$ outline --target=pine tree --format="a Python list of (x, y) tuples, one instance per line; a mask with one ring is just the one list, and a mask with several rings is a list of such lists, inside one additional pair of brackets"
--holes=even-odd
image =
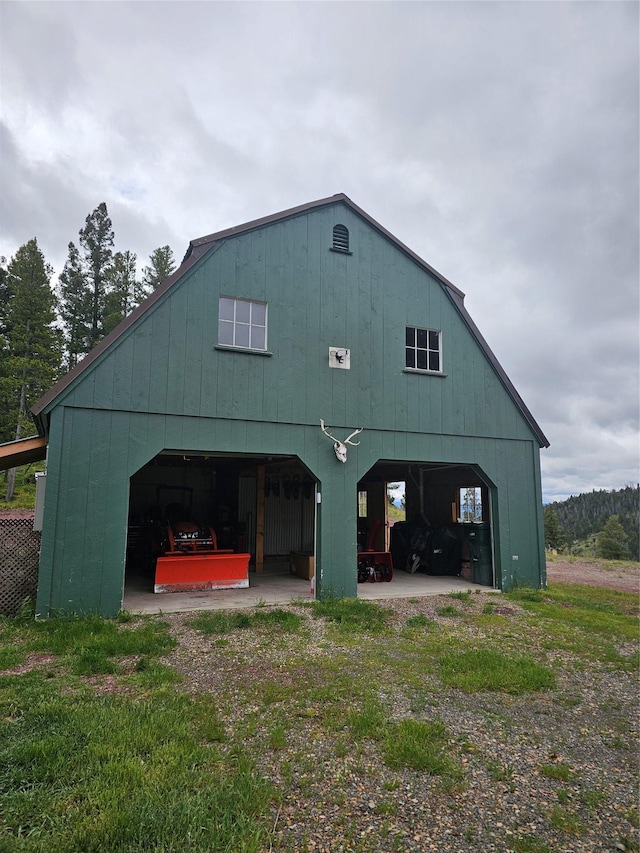
[(171, 275), (176, 268), (173, 252), (169, 246), (165, 245), (154, 250), (151, 254), (149, 260), (151, 264), (143, 269), (143, 282), (149, 293), (156, 289), (163, 281)]
[(0, 387), (0, 442), (12, 440), (15, 426), (11, 410), (12, 388), (8, 362), (9, 344), (7, 336), (7, 319), (10, 296), (9, 278), (6, 266), (6, 258), (2, 257), (0, 261)]
[[(52, 269), (46, 262), (35, 238), (18, 249), (8, 266), (2, 291), (4, 303), (2, 307), (3, 322), (3, 397), (8, 407), (8, 420), (13, 434), (4, 439), (20, 439), (25, 431), (32, 431), (29, 408), (53, 383), (60, 372), (62, 347), (60, 330), (55, 327), (56, 297), (50, 285)], [(15, 468), (9, 474), (6, 501), (12, 500), (15, 480)]]
[(112, 263), (114, 239), (114, 234), (111, 220), (108, 215), (106, 203), (102, 202), (86, 219), (84, 228), (80, 232), (80, 244), (83, 250), (90, 288), (91, 304), (89, 338), (89, 348), (93, 347), (104, 335), (107, 284), (108, 272)]
[(572, 548), (577, 547), (579, 543), (598, 533), (608, 518), (615, 514), (628, 537), (627, 543), (631, 558), (635, 560), (640, 559), (640, 486), (630, 484), (619, 490), (596, 490), (569, 498), (562, 502), (555, 502), (551, 505), (556, 513), (561, 527)]
[(108, 273), (107, 280), (108, 284), (105, 305), (104, 333), (108, 334), (121, 320), (130, 314), (145, 297), (145, 292), (142, 284), (136, 280), (136, 272), (137, 258), (135, 254), (129, 251), (115, 253), (113, 264)]
[(64, 329), (67, 369), (71, 369), (90, 348), (89, 344), (91, 321), (91, 293), (89, 284), (78, 249), (72, 241), (68, 247), (68, 257), (62, 272), (59, 277), (59, 287), (60, 291), (59, 310)]
[(607, 559), (629, 559), (629, 551), (626, 544), (628, 538), (621, 524), (617, 515), (612, 515), (607, 520), (597, 537), (597, 544), (598, 556)]
[(556, 513), (551, 505), (547, 505), (544, 509), (544, 517), (545, 545), (547, 549), (561, 551), (565, 544), (565, 539)]

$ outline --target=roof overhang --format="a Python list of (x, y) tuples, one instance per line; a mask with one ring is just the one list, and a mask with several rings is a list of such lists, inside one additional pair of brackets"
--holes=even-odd
[(32, 437), (21, 439), (0, 445), (0, 470), (6, 470), (33, 462), (45, 460), (47, 447), (47, 438), (40, 436), (32, 436)]

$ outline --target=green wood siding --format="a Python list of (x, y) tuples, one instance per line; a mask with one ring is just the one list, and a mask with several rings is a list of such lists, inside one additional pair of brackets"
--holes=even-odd
[[(320, 416), (331, 425), (367, 424), (369, 428), (478, 436), (532, 438), (531, 431), (453, 305), (443, 286), (353, 213), (339, 205), (334, 209), (316, 211), (225, 242), (215, 248), (168, 293), (167, 297), (123, 337), (72, 389), (64, 403), (100, 408), (296, 423), (317, 423)], [(218, 302), (220, 294), (266, 301), (269, 305), (269, 357), (216, 349)], [(404, 332), (407, 324), (442, 329), (444, 377), (404, 373)], [(352, 256), (328, 251), (336, 219), (350, 228)], [(351, 348), (351, 371), (328, 368), (329, 345)]]
[[(539, 583), (544, 571), (538, 440), (465, 323), (444, 285), (343, 203), (336, 203), (218, 242), (52, 404), (47, 491), (38, 606), (42, 612), (70, 609), (116, 613), (121, 604), (130, 476), (164, 448), (206, 452), (295, 454), (317, 476), (324, 496), (318, 545), (320, 581), (325, 591), (355, 595), (357, 482), (378, 459), (478, 464), (494, 485), (494, 523), (500, 584)], [(218, 299), (222, 295), (268, 302), (268, 355), (217, 349)], [(406, 325), (441, 329), (444, 377), (404, 372)], [(339, 436), (364, 425), (360, 448), (351, 447), (347, 465), (336, 463), (331, 443), (319, 432), (320, 417)], [(341, 223), (349, 229), (351, 255), (330, 251), (333, 225)], [(351, 348), (351, 370), (329, 369), (328, 346)]]

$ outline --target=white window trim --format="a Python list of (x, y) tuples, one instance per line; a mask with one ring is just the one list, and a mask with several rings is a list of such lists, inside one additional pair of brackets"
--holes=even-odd
[[(264, 301), (243, 297), (229, 296), (222, 293), (219, 298), (218, 307), (218, 341), (215, 349), (239, 351), (252, 353), (269, 354), (267, 347), (268, 345), (268, 303)], [(264, 325), (260, 323), (252, 323), (250, 318), (249, 323), (239, 323), (236, 319), (237, 304), (240, 302), (247, 303), (251, 306), (256, 305), (264, 306), (265, 314), (264, 321)], [(237, 325), (249, 326), (249, 339), (251, 342), (251, 332), (253, 328), (264, 328), (264, 347), (258, 348), (235, 343)], [(234, 315), (233, 320), (220, 317), (220, 299), (225, 299), (234, 303)], [(220, 343), (220, 322), (232, 324), (233, 336), (233, 343)]]
[[(442, 330), (419, 326), (405, 325), (405, 345), (404, 349), (405, 355), (405, 363), (404, 372), (424, 374), (439, 376), (446, 376), (442, 369), (443, 365), (443, 339)], [(413, 329), (417, 332), (417, 330), (436, 333), (438, 336), (438, 355), (439, 369), (437, 370), (426, 368), (411, 367), (406, 365), (406, 353), (407, 349), (406, 338), (406, 329)], [(412, 348), (416, 356), (416, 363), (418, 350), (417, 345)], [(428, 361), (428, 352), (435, 352), (435, 350), (426, 349)]]
[(405, 373), (418, 374), (444, 378), (448, 375), (444, 372), (440, 371), (436, 371), (417, 368), (404, 367), (403, 372)]

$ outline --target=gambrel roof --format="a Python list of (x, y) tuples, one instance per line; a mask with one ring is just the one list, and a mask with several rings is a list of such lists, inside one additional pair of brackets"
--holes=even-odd
[(500, 380), (536, 437), (541, 447), (549, 447), (548, 441), (464, 306), (464, 293), (433, 268), (371, 217), (344, 194), (335, 195), (299, 206), (202, 237), (191, 241), (180, 267), (166, 280), (48, 392), (33, 406), (31, 410), (41, 435), (47, 435), (47, 414), (58, 399), (76, 379), (85, 371), (133, 325), (145, 314), (217, 243), (321, 208), (339, 204), (346, 206), (365, 221), (371, 227), (440, 283), (452, 303), (495, 371)]

